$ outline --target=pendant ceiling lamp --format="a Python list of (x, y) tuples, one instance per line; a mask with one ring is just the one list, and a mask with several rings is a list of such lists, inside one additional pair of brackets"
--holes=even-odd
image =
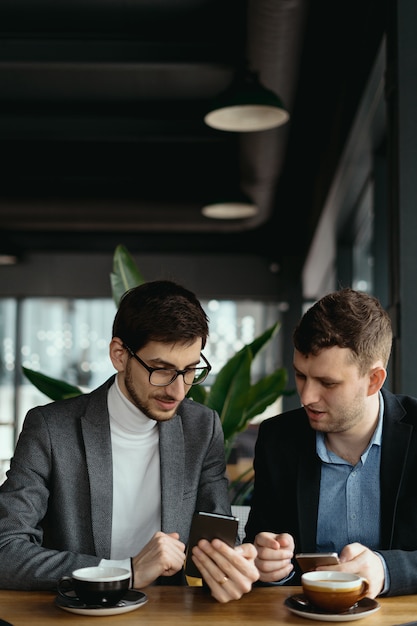
[(219, 220), (232, 220), (249, 218), (258, 214), (259, 210), (257, 206), (247, 195), (240, 191), (227, 198), (223, 198), (208, 204), (202, 208), (202, 214), (206, 217)]
[(18, 258), (16, 255), (0, 253), (0, 265), (13, 265), (17, 264), (18, 260)]
[(212, 110), (203, 118), (206, 124), (215, 129), (234, 132), (249, 132), (267, 130), (283, 125), (288, 121), (289, 115), (279, 97), (272, 91), (263, 86), (254, 72), (246, 71), (242, 77), (238, 77), (227, 90), (222, 93), (215, 101)]

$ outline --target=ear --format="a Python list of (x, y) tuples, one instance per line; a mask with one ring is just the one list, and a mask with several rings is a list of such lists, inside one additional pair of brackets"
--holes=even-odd
[(378, 365), (371, 369), (369, 377), (368, 396), (373, 395), (377, 393), (382, 387), (385, 381), (387, 374), (385, 369), (382, 365)]
[(115, 369), (119, 372), (124, 372), (128, 358), (128, 354), (126, 349), (124, 348), (123, 343), (121, 339), (117, 337), (113, 337), (110, 343), (109, 350), (110, 358)]

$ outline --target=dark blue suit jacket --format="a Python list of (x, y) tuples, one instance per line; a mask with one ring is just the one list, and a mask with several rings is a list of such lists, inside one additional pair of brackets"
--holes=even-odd
[[(316, 454), (315, 432), (310, 426), (304, 409), (300, 408), (266, 420), (260, 426), (255, 452), (255, 487), (251, 511), (246, 528), (246, 541), (253, 541), (256, 534), (262, 531), (287, 532), (293, 535), (297, 552), (315, 552), (320, 480), (320, 461)], [(378, 550), (385, 559), (390, 575), (390, 589), (388, 595), (399, 595), (417, 593), (417, 399), (408, 396), (394, 395), (383, 389), (384, 407), (380, 476), (381, 486), (381, 542)], [(296, 574), (288, 583), (300, 584), (300, 572), (296, 568)]]

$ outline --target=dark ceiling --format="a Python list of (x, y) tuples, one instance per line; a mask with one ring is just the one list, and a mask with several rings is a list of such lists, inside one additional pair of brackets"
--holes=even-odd
[[(305, 254), (361, 94), (383, 35), (385, 18), (382, 0), (123, 0), (0, 0), (0, 135), (2, 156), (0, 196), (0, 247), (24, 251), (45, 250), (111, 251), (120, 242), (134, 252), (181, 252), (252, 251), (284, 266), (299, 267)], [(202, 122), (213, 98), (226, 88), (244, 65), (257, 72), (263, 84), (279, 93), (290, 112), (290, 123), (276, 130), (239, 134), (210, 129)], [(240, 191), (249, 194), (261, 209), (258, 217), (240, 221), (210, 220), (201, 215), (201, 207), (208, 202)]]

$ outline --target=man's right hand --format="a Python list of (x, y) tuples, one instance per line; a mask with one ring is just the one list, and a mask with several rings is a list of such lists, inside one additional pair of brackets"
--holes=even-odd
[(294, 539), (290, 534), (286, 533), (276, 534), (268, 532), (261, 532), (255, 538), (254, 544), (258, 553), (255, 563), (260, 575), (261, 582), (277, 582), (284, 579), (292, 572), (293, 568), (292, 560), (294, 556)]
[(184, 564), (185, 552), (185, 544), (179, 541), (179, 533), (172, 533), (166, 534), (162, 532), (157, 532), (139, 554), (132, 558), (132, 562), (134, 573), (134, 579), (133, 584), (134, 588), (139, 589), (147, 586), (154, 582), (160, 576), (171, 576), (181, 570)]

